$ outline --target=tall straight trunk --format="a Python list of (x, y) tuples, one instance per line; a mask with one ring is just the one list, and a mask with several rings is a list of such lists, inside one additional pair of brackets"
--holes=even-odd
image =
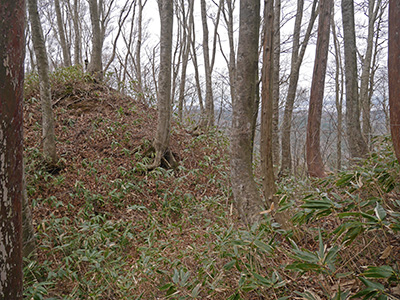
[(288, 228), (288, 221), (289, 217), (284, 213), (275, 213), (279, 205), (278, 199), (274, 196), (276, 191), (276, 187), (274, 175), (273, 158), (273, 138), (274, 80), (275, 71), (274, 68), (275, 46), (274, 39), (274, 30), (275, 26), (274, 17), (274, 0), (264, 0), (264, 41), (263, 45), (262, 90), (261, 130), (260, 152), (261, 156), (261, 166), (263, 189), (263, 193), (267, 206), (275, 216), (275, 218), (284, 228)]
[(192, 32), (192, 25), (194, 22), (193, 12), (194, 4), (194, 0), (189, 0), (188, 17), (188, 21), (185, 14), (184, 7), (184, 3), (182, 0), (181, 4), (183, 11), (183, 22), (182, 26), (184, 26), (184, 36), (183, 34), (184, 42), (184, 46), (182, 62), (182, 66), (180, 84), (179, 90), (178, 107), (178, 117), (181, 122), (183, 119), (183, 111), (185, 91), (186, 75), (189, 56), (190, 50), (190, 43)]
[(194, 70), (195, 74), (195, 81), (196, 85), (197, 93), (200, 109), (201, 116), (205, 114), (205, 109), (203, 103), (203, 99), (201, 87), (200, 82), (199, 68), (198, 66), (196, 49), (195, 34), (195, 25), (193, 21), (192, 28), (193, 26), (192, 31), (193, 34), (191, 39), (191, 43), (190, 52)]
[(365, 140), (368, 145), (370, 144), (371, 132), (370, 116), (371, 104), (370, 91), (374, 90), (370, 84), (371, 66), (373, 54), (374, 42), (374, 30), (375, 24), (381, 5), (382, 0), (374, 1), (376, 0), (369, 0), (368, 3), (369, 12), (368, 17), (368, 25), (367, 48), (364, 57), (362, 60), (361, 81), (360, 88), (360, 102), (362, 109), (362, 130), (363, 136)]
[(158, 121), (156, 134), (154, 142), (155, 154), (155, 158), (153, 163), (149, 168), (149, 170), (162, 165), (161, 164), (164, 158), (169, 165), (169, 167), (173, 167), (174, 160), (172, 154), (169, 150), (171, 110), (171, 72), (172, 50), (173, 15), (173, 3), (169, 0), (158, 0), (159, 11), (160, 15), (160, 24), (161, 28), (160, 35), (160, 61), (159, 80), (158, 103)]
[(296, 95), (300, 69), (304, 56), (311, 34), (317, 14), (317, 6), (318, 0), (314, 0), (311, 13), (311, 17), (302, 43), (300, 45), (300, 34), (302, 18), (303, 14), (304, 0), (298, 0), (297, 11), (294, 28), (293, 45), (290, 76), (287, 96), (286, 98), (284, 114), (282, 124), (282, 135), (281, 148), (282, 150), (280, 175), (283, 176), (287, 175), (291, 172), (292, 168), (291, 139), (291, 132), (293, 109)]
[(263, 205), (253, 175), (252, 162), (251, 125), (253, 117), (254, 107), (254, 100), (256, 88), (256, 71), (258, 67), (258, 50), (260, 15), (260, 2), (257, 0), (241, 0), (240, 4), (239, 39), (237, 54), (236, 98), (233, 102), (232, 128), (231, 131), (231, 178), (232, 188), (236, 206), (243, 222), (250, 225), (260, 219), (260, 211)]
[(354, 4), (353, 0), (342, 0), (342, 15), (344, 39), (346, 90), (346, 114), (347, 136), (351, 159), (365, 157), (368, 152), (367, 144), (362, 136), (360, 122), (360, 111), (358, 95), (358, 78), (357, 69), (356, 44), (354, 14)]
[(273, 164), (278, 165), (280, 161), (280, 150), (279, 127), (279, 121), (280, 87), (280, 59), (281, 45), (280, 47), (281, 40), (280, 36), (281, 16), (281, 0), (275, 0), (274, 15), (274, 27), (273, 66), (273, 96), (272, 137), (272, 148)]
[(227, 17), (224, 10), (224, 14), (225, 20), (227, 27), (228, 31), (229, 51), (230, 49), (229, 58), (229, 63), (228, 68), (229, 72), (230, 86), (231, 99), (234, 100), (236, 96), (235, 93), (236, 66), (235, 50), (234, 41), (234, 28), (233, 30), (234, 22), (233, 14), (234, 10), (235, 0), (228, 0), (226, 1), (227, 7), (227, 12), (228, 16)]
[(0, 299), (23, 300), (22, 246), (22, 207), (23, 185), (23, 84), (24, 77), (25, 31), (25, 0), (4, 0), (0, 6), (0, 56), (2, 60), (0, 68), (0, 189)]
[(214, 126), (214, 106), (212, 86), (212, 74), (210, 58), (209, 45), (209, 34), (207, 22), (206, 5), (205, 0), (200, 0), (201, 8), (201, 15), (203, 30), (203, 50), (204, 60), (205, 74), (206, 86), (205, 109), (205, 126), (210, 127)]
[(136, 43), (135, 60), (135, 70), (138, 89), (138, 90), (140, 97), (138, 98), (144, 98), (143, 88), (142, 81), (141, 58), (142, 38), (143, 32), (142, 28), (143, 16), (143, 7), (142, 0), (138, 0), (138, 9), (137, 30), (137, 39)]
[(58, 32), (59, 37), (63, 55), (63, 65), (66, 67), (72, 66), (71, 59), (69, 48), (66, 41), (63, 19), (62, 17), (60, 4), (59, 0), (54, 0), (56, 15), (57, 22)]
[(102, 80), (103, 76), (102, 71), (103, 71), (102, 62), (102, 33), (100, 27), (100, 23), (99, 8), (97, 0), (89, 0), (90, 15), (92, 26), (92, 48), (91, 59), (88, 68), (88, 72), (92, 74), (98, 80)]
[(340, 171), (342, 167), (342, 142), (343, 120), (343, 112), (342, 112), (344, 88), (344, 77), (342, 60), (339, 42), (336, 33), (336, 26), (334, 20), (334, 13), (332, 13), (332, 21), (331, 19), (332, 27), (332, 34), (334, 43), (335, 55), (335, 64), (336, 68), (335, 77), (335, 103), (337, 114), (337, 133), (336, 154), (337, 158), (336, 165), (336, 170)]
[(75, 35), (74, 36), (74, 65), (78, 65), (81, 64), (82, 60), (81, 36), (80, 24), (79, 19), (79, 11), (80, 1), (78, 0), (74, 0), (73, 11), (73, 23)]
[(276, 190), (273, 165), (272, 152), (273, 106), (273, 93), (274, 71), (274, 45), (273, 38), (274, 32), (273, 28), (274, 24), (274, 5), (274, 0), (264, 0), (264, 7), (265, 11), (264, 16), (264, 32), (263, 55), (262, 89), (261, 131), (260, 151), (261, 157), (261, 165), (263, 188), (265, 199), (270, 206), (273, 201), (273, 195), (275, 194)]
[(320, 5), (320, 14), (318, 28), (318, 35), (316, 47), (316, 53), (310, 97), (306, 142), (306, 155), (308, 171), (309, 175), (313, 177), (325, 177), (326, 175), (320, 149), (320, 131), (325, 82), (326, 71), (328, 59), (329, 42), (330, 32), (330, 23), (333, 4), (333, 0), (321, 0)]
[(37, 63), (40, 85), (40, 91), (42, 111), (43, 148), (43, 152), (46, 162), (51, 165), (55, 165), (57, 161), (54, 126), (54, 119), (51, 98), (51, 89), (49, 77), (49, 70), (48, 59), (41, 25), (37, 7), (37, 0), (28, 0), (28, 9), (32, 32), (32, 37)]
[(400, 2), (396, 0), (389, 0), (389, 55), (388, 59), (389, 77), (389, 95), (390, 117), (390, 126), (392, 139), (397, 160), (400, 162), (400, 103), (399, 99), (400, 91), (400, 72), (399, 68), (400, 64)]

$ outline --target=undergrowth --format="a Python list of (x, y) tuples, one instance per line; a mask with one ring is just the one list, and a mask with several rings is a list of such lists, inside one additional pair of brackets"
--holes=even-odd
[[(37, 102), (28, 97), (26, 104), (26, 166), (29, 197), (32, 203), (38, 246), (37, 256), (25, 258), (25, 298), (30, 299), (319, 299), (400, 299), (400, 216), (399, 165), (395, 159), (388, 139), (377, 140), (373, 154), (352, 169), (318, 180), (288, 178), (280, 182), (277, 195), (280, 199), (281, 209), (291, 211), (293, 228), (286, 232), (267, 214), (261, 223), (249, 228), (241, 227), (236, 215), (229, 180), (228, 140), (223, 133), (216, 131), (194, 137), (177, 125), (172, 130), (172, 148), (181, 161), (176, 170), (155, 169), (146, 173), (149, 158), (144, 153), (150, 144), (155, 113), (131, 99), (119, 96), (104, 88), (87, 83), (76, 86), (73, 82), (84, 80), (84, 74), (72, 68), (53, 74), (53, 88), (59, 102), (56, 107), (58, 144), (60, 156), (67, 168), (56, 174), (50, 174), (40, 167), (40, 128)], [(78, 107), (74, 106), (78, 94), (89, 97)], [(31, 78), (26, 90), (35, 91), (37, 87)], [(81, 106), (89, 104), (99, 109), (83, 110)]]

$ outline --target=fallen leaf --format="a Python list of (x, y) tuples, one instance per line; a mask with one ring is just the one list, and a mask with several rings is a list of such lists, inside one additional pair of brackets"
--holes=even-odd
[(383, 251), (381, 256), (380, 259), (386, 259), (391, 253), (391, 249), (392, 251), (393, 246), (389, 245), (389, 247), (388, 245), (384, 251)]

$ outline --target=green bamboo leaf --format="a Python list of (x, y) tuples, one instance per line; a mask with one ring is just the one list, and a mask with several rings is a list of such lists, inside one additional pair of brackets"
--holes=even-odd
[(394, 274), (394, 270), (389, 266), (385, 266), (375, 267), (371, 266), (367, 268), (367, 269), (362, 275), (368, 278), (389, 278)]
[(226, 270), (229, 270), (235, 265), (236, 261), (237, 260), (233, 260), (229, 262), (222, 267)]
[(387, 214), (384, 208), (378, 203), (377, 204), (374, 210), (377, 217), (380, 221), (384, 220), (385, 219)]

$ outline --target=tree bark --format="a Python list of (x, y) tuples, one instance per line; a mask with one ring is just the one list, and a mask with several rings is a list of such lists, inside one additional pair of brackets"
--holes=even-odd
[(273, 164), (278, 165), (280, 161), (280, 149), (279, 126), (279, 117), (280, 113), (279, 109), (280, 99), (280, 57), (281, 47), (280, 45), (281, 41), (280, 37), (281, 15), (281, 0), (275, 0), (274, 15), (274, 27), (273, 66), (274, 73), (273, 76), (273, 96), (272, 137), (272, 148)]
[(97, 0), (89, 0), (90, 15), (92, 26), (92, 48), (91, 59), (88, 68), (88, 72), (93, 75), (95, 79), (101, 81), (103, 78), (102, 70), (103, 72), (102, 61), (102, 33), (100, 27), (100, 23), (99, 8)]
[(214, 106), (212, 86), (212, 74), (210, 58), (209, 47), (209, 34), (207, 22), (206, 5), (205, 0), (200, 0), (201, 8), (201, 15), (203, 31), (203, 50), (204, 60), (205, 74), (206, 86), (205, 109), (205, 127), (210, 127), (214, 126)]
[(400, 103), (399, 99), (400, 95), (400, 73), (399, 69), (400, 63), (400, 2), (396, 0), (389, 0), (389, 55), (388, 59), (389, 81), (389, 94), (390, 116), (390, 124), (391, 134), (395, 152), (398, 162), (400, 162)]
[(377, 18), (381, 5), (381, 0), (376, 1), (374, 0), (369, 0), (368, 3), (368, 25), (367, 48), (365, 54), (362, 60), (361, 78), (360, 91), (360, 102), (362, 109), (362, 130), (363, 136), (368, 146), (371, 140), (371, 131), (370, 116), (371, 102), (370, 93), (373, 89), (373, 86), (370, 86), (371, 65), (372, 61), (374, 44), (374, 29)]
[(325, 82), (326, 70), (327, 68), (330, 32), (330, 23), (333, 4), (333, 0), (320, 0), (320, 14), (318, 28), (318, 35), (316, 47), (316, 53), (310, 97), (306, 142), (306, 155), (308, 171), (309, 175), (313, 177), (317, 177), (321, 178), (326, 176), (320, 148), (320, 131)]
[(154, 163), (147, 168), (150, 169), (161, 166), (163, 158), (168, 167), (175, 167), (176, 162), (169, 148), (171, 115), (171, 71), (172, 49), (173, 16), (173, 3), (169, 0), (158, 0), (161, 30), (160, 35), (160, 62), (159, 81), (158, 104), (158, 121), (156, 134), (154, 142), (155, 156)]
[(82, 60), (81, 36), (80, 24), (79, 19), (79, 4), (80, 4), (79, 0), (74, 0), (73, 13), (73, 23), (75, 35), (74, 38), (74, 64), (77, 65), (81, 64)]
[(335, 64), (336, 68), (335, 75), (335, 103), (337, 114), (337, 133), (336, 154), (337, 158), (336, 163), (336, 168), (339, 172), (342, 167), (342, 142), (343, 120), (343, 113), (342, 109), (343, 105), (344, 83), (344, 76), (342, 60), (339, 42), (336, 33), (336, 27), (334, 19), (334, 13), (332, 13), (332, 21), (331, 19), (332, 27), (332, 33), (334, 42), (335, 56)]
[(183, 29), (184, 33), (183, 35), (184, 45), (183, 44), (184, 49), (183, 51), (182, 66), (180, 82), (178, 104), (178, 117), (181, 122), (183, 121), (183, 112), (185, 91), (186, 77), (187, 68), (190, 50), (190, 44), (194, 20), (193, 13), (194, 4), (194, 0), (189, 0), (188, 16), (187, 18), (184, 9), (184, 3), (185, 2), (181, 1), (181, 6), (183, 11), (182, 22)]
[(23, 93), (24, 67), (25, 41), (24, 31), (25, 27), (25, 0), (5, 0), (0, 6), (0, 57), (1, 61), (0, 70), (0, 192), (0, 299), (12, 299), (19, 300), (23, 298), (22, 247), (22, 207), (23, 185)]
[(37, 63), (40, 85), (40, 91), (42, 111), (43, 148), (43, 152), (46, 163), (52, 166), (56, 165), (57, 161), (54, 126), (54, 119), (51, 98), (51, 89), (49, 77), (49, 70), (48, 59), (41, 25), (37, 7), (37, 0), (28, 0), (28, 9), (32, 32), (32, 37)]
[(274, 175), (273, 156), (273, 124), (274, 102), (274, 80), (275, 73), (274, 66), (275, 50), (274, 36), (275, 38), (274, 29), (276, 24), (274, 21), (274, 0), (264, 0), (264, 7), (265, 11), (264, 16), (264, 33), (263, 56), (262, 89), (261, 131), (261, 140), (260, 144), (261, 160), (261, 168), (264, 198), (267, 206), (275, 217), (275, 218), (284, 228), (288, 228), (288, 217), (286, 213), (275, 213), (279, 206), (279, 202), (275, 195), (276, 191), (276, 187)]
[(298, 0), (296, 17), (294, 29), (292, 57), (291, 60), (291, 68), (288, 91), (285, 104), (285, 107), (282, 125), (282, 135), (281, 148), (282, 150), (280, 176), (285, 176), (291, 173), (292, 167), (291, 140), (291, 131), (292, 119), (294, 103), (296, 95), (300, 69), (304, 56), (311, 34), (317, 14), (317, 6), (318, 0), (314, 0), (311, 12), (311, 16), (306, 33), (300, 48), (300, 34), (303, 11), (304, 4), (304, 0)]
[(369, 151), (361, 132), (360, 119), (360, 112), (358, 94), (358, 77), (357, 70), (356, 47), (355, 27), (354, 16), (354, 4), (353, 0), (342, 0), (342, 15), (344, 39), (346, 91), (346, 111), (347, 137), (351, 159), (365, 157)]
[(64, 27), (60, 4), (59, 0), (54, 0), (55, 9), (56, 13), (57, 24), (59, 37), (60, 39), (60, 44), (62, 49), (63, 57), (63, 64), (66, 68), (72, 65), (71, 61), (71, 57), (68, 45), (67, 44), (66, 40)]
[(240, 4), (239, 39), (237, 58), (236, 98), (233, 102), (233, 110), (231, 136), (231, 180), (233, 193), (237, 209), (243, 222), (250, 225), (260, 219), (260, 213), (263, 204), (253, 177), (252, 160), (251, 127), (254, 109), (254, 101), (256, 86), (256, 71), (258, 67), (258, 48), (260, 17), (260, 2), (257, 0), (241, 0)]

